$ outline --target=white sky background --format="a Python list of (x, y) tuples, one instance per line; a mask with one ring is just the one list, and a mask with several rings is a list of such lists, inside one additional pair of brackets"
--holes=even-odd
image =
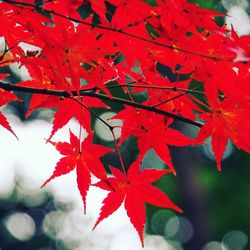
[(231, 25), (232, 25), (237, 32), (239, 36), (243, 35), (247, 35), (250, 34), (250, 19), (246, 11), (249, 5), (247, 0), (222, 0), (222, 2), (227, 11), (226, 23), (230, 29)]
[[(55, 239), (73, 238), (81, 243), (78, 247), (73, 249), (80, 250), (86, 249), (93, 250), (137, 250), (142, 249), (140, 245), (139, 238), (135, 230), (129, 221), (123, 208), (120, 209), (108, 219), (104, 221), (92, 232), (91, 229), (98, 215), (101, 203), (106, 193), (96, 188), (92, 187), (89, 193), (87, 201), (87, 215), (83, 215), (83, 210), (82, 201), (76, 185), (76, 178), (74, 171), (67, 175), (57, 178), (49, 183), (45, 189), (51, 190), (58, 201), (69, 201), (73, 202), (74, 206), (73, 210), (68, 214), (62, 215), (58, 229), (58, 234), (55, 236), (51, 235)], [(7, 198), (12, 192), (15, 184), (15, 174), (20, 175), (22, 180), (22, 189), (27, 193), (32, 192), (42, 199), (44, 191), (40, 189), (41, 184), (52, 174), (54, 167), (60, 156), (51, 144), (45, 144), (45, 138), (48, 138), (52, 124), (41, 120), (26, 123), (22, 123), (16, 116), (7, 114), (8, 119), (19, 139), (19, 142), (12, 134), (0, 127), (0, 196)], [(237, 0), (224, 0), (224, 5), (228, 10), (228, 15), (227, 20), (228, 26), (232, 24), (239, 35), (245, 35), (250, 33), (250, 20), (245, 10), (247, 6), (247, 1)], [(170, 250), (183, 249), (180, 247), (174, 247), (159, 236), (146, 236), (145, 241), (145, 250)], [(53, 141), (68, 141), (69, 137), (68, 126), (54, 136)], [(50, 214), (48, 218), (44, 223), (44, 230), (50, 235), (48, 220), (57, 223), (52, 219), (60, 215)], [(76, 123), (71, 122), (69, 126), (77, 135), (79, 129)], [(11, 231), (12, 220), (6, 222)], [(211, 247), (203, 247), (207, 250), (212, 250), (215, 245)], [(18, 236), (19, 232), (12, 232)], [(219, 242), (216, 243), (223, 249)]]

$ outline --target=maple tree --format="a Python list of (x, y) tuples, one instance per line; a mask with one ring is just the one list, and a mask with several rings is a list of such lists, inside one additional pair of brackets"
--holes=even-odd
[[(78, 187), (84, 203), (84, 209), (86, 213), (86, 196), (91, 184), (109, 192), (103, 203), (100, 214), (94, 227), (118, 209), (123, 202), (128, 216), (138, 233), (143, 246), (143, 233), (146, 216), (144, 203), (148, 203), (181, 212), (181, 209), (170, 200), (167, 195), (151, 184), (166, 174), (177, 174), (167, 145), (182, 146), (202, 144), (207, 137), (212, 136), (212, 148), (215, 155), (218, 170), (221, 170), (221, 161), (229, 139), (240, 149), (250, 153), (250, 108), (249, 104), (250, 96), (249, 82), (250, 78), (249, 62), (250, 56), (249, 46), (250, 36), (239, 37), (233, 28), (218, 25), (214, 18), (225, 14), (201, 8), (184, 0), (168, 1), (161, 0), (149, 1), (138, 0), (120, 1), (116, 0), (54, 1), (19, 1), (5, 0), (0, 2), (0, 18), (1, 22), (0, 35), (4, 40), (4, 47), (0, 53), (0, 67), (5, 67), (15, 63), (28, 70), (30, 80), (24, 80), (15, 84), (8, 81), (8, 74), (0, 74), (0, 106), (15, 101), (21, 101), (16, 93), (20, 92), (32, 94), (26, 117), (39, 108), (55, 108), (52, 130), (47, 141), (53, 145), (63, 156), (58, 162), (52, 175), (43, 185), (44, 186), (52, 179), (76, 169)], [(100, 120), (112, 134), (114, 141), (114, 149), (93, 143), (94, 133), (91, 124), (93, 118)], [(73, 118), (77, 119), (81, 132), (84, 128), (88, 135), (85, 139), (70, 132), (70, 142), (54, 142), (53, 137), (57, 131), (66, 125)], [(116, 115), (109, 118), (122, 120), (120, 140), (116, 138), (114, 127), (95, 112), (96, 107), (109, 110), (115, 102), (121, 104), (122, 108)], [(137, 139), (139, 155), (129, 167), (125, 166), (119, 147), (132, 135)], [(166, 166), (167, 170), (147, 169), (140, 170), (140, 165), (145, 155), (151, 147)], [(110, 166), (106, 169), (99, 158), (112, 151), (116, 152), (120, 160), (121, 170)], [(173, 127), (176, 120), (199, 128), (196, 138), (190, 138)], [(16, 136), (5, 116), (0, 112), (0, 124)], [(168, 69), (175, 80), (159, 70), (160, 65)], [(100, 180), (96, 183), (91, 183), (91, 174)], [(116, 94), (116, 90), (122, 91), (122, 97)]]

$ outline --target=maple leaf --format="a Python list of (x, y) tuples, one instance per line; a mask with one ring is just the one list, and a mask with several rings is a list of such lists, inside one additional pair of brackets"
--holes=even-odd
[[(35, 45), (39, 47), (43, 44), (43, 41), (46, 41), (46, 36), (44, 36), (44, 40), (41, 39), (41, 34), (45, 32), (43, 31), (44, 27), (43, 23), (51, 23), (50, 19), (44, 15), (41, 15), (34, 11), (29, 8), (23, 8), (20, 12), (20, 8), (19, 4), (15, 5), (11, 5), (10, 3), (6, 3), (2, 2), (1, 5), (0, 21), (5, 24), (0, 29), (0, 36), (4, 36), (8, 49), (12, 54), (16, 62), (18, 60), (23, 51), (20, 46), (21, 43), (26, 43), (30, 45)], [(23, 1), (20, 1), (20, 4), (23, 4)]]
[(83, 1), (81, 0), (66, 0), (62, 1), (58, 0), (51, 0), (49, 1), (45, 1), (45, 5), (44, 7), (45, 9), (54, 11), (59, 13), (64, 14), (71, 17), (78, 18), (80, 17), (79, 13), (76, 10), (82, 5)]
[(80, 103), (87, 106), (100, 108), (101, 107), (107, 108), (109, 106), (105, 105), (102, 101), (98, 100), (92, 100), (94, 99), (89, 97), (85, 97), (83, 98), (77, 98), (73, 99), (67, 98), (61, 98), (61, 99), (58, 103), (57, 110), (55, 114), (54, 113), (53, 127), (50, 136), (48, 139), (49, 141), (55, 133), (61, 128), (67, 124), (72, 118), (75, 118), (89, 133), (91, 130), (91, 121), (90, 112), (82, 106), (81, 107)]
[(106, 84), (117, 76), (115, 69), (113, 69), (111, 64), (110, 62), (110, 66), (107, 62), (106, 65), (107, 67), (104, 71), (104, 67), (103, 67), (99, 65), (87, 71), (83, 76), (83, 78), (89, 83), (83, 86), (82, 89), (89, 88), (96, 88), (103, 91), (105, 93), (111, 98), (112, 98), (112, 96), (109, 90), (107, 89)]
[(106, 15), (105, 17), (106, 11), (106, 6), (104, 0), (88, 0), (90, 1), (92, 10), (98, 14), (101, 19), (102, 17), (102, 20), (106, 21)]
[(241, 84), (242, 80), (245, 81), (244, 77), (245, 76), (241, 74), (241, 70), (237, 71), (238, 66), (237, 64), (233, 65), (224, 61), (212, 61), (208, 59), (203, 58), (200, 66), (194, 72), (192, 76), (195, 79), (203, 82), (204, 86), (204, 91), (209, 103), (216, 103), (217, 101), (218, 91), (222, 92), (225, 96), (229, 97), (233, 97), (239, 103), (249, 98), (249, 88), (245, 91), (244, 87)]
[[(201, 8), (194, 4), (190, 3), (187, 1), (180, 0), (170, 1), (156, 0), (158, 5), (156, 9), (156, 13), (161, 15), (160, 19), (162, 27), (165, 28), (170, 37), (177, 35), (181, 33), (186, 33), (189, 29), (193, 27), (197, 27), (214, 31), (224, 30), (218, 26), (214, 21), (214, 17), (219, 16), (224, 16), (224, 14), (206, 9)], [(174, 37), (177, 38), (179, 37)]]
[[(49, 141), (57, 131), (63, 127), (74, 117), (87, 131), (91, 131), (90, 124), (90, 112), (83, 107), (85, 104), (87, 107), (104, 108), (108, 108), (108, 106), (98, 99), (94, 100), (90, 97), (78, 98), (67, 98), (56, 96), (52, 96), (37, 94), (33, 94), (30, 102), (28, 112), (27, 110), (26, 117), (27, 117), (35, 110), (41, 108), (57, 108), (57, 109), (54, 115), (53, 126), (51, 133), (48, 139)], [(35, 88), (43, 88), (55, 90), (56, 88), (53, 78), (51, 70), (47, 70), (39, 66), (36, 70), (30, 70), (34, 79), (26, 81), (17, 84), (20, 86), (32, 86)], [(96, 86), (97, 85), (84, 85), (81, 89), (83, 90), (90, 87)], [(105, 88), (104, 83), (103, 86), (99, 82), (98, 86), (101, 86), (101, 88)], [(82, 102), (83, 106), (79, 104)]]
[(2, 126), (9, 131), (18, 139), (18, 138), (12, 129), (6, 117), (0, 112), (0, 125)]
[[(118, 209), (123, 202), (131, 222), (137, 231), (143, 246), (143, 233), (146, 215), (145, 203), (182, 211), (173, 204), (165, 194), (151, 184), (167, 173), (175, 172), (168, 146), (182, 146), (203, 142), (207, 137), (212, 136), (212, 148), (214, 152), (218, 169), (221, 170), (221, 160), (229, 139), (239, 148), (250, 152), (249, 102), (250, 98), (249, 86), (250, 36), (238, 36), (232, 28), (230, 37), (229, 31), (217, 24), (214, 19), (222, 14), (209, 10), (202, 9), (186, 0), (158, 0), (152, 1), (130, 0), (58, 0), (38, 1), (30, 0), (18, 1), (0, 1), (0, 16), (0, 35), (5, 41), (5, 51), (0, 53), (0, 66), (7, 66), (14, 61), (27, 69), (31, 79), (10, 87), (27, 87), (26, 91), (34, 92), (26, 116), (38, 108), (53, 108), (57, 109), (54, 115), (53, 126), (49, 141), (63, 156), (57, 163), (54, 172), (42, 186), (59, 176), (66, 174), (76, 169), (78, 187), (82, 198), (86, 213), (86, 196), (90, 186), (92, 174), (101, 180), (95, 185), (109, 192), (94, 227)], [(108, 107), (100, 99), (79, 96), (90, 88), (97, 97), (101, 90), (112, 101), (119, 101), (120, 97), (111, 84), (114, 80), (131, 99), (120, 99), (120, 103), (127, 103), (133, 106), (133, 98), (139, 96), (148, 99), (141, 104), (147, 107), (155, 107), (159, 110), (175, 114), (193, 121), (198, 117), (204, 120), (205, 124), (200, 130), (195, 141), (171, 127), (175, 119), (162, 116), (155, 113), (126, 106), (113, 119), (123, 119), (120, 144), (130, 136), (136, 136), (139, 154), (138, 160), (131, 165), (127, 174), (111, 167), (113, 176), (107, 178), (105, 170), (99, 158), (111, 150), (98, 145), (93, 144), (93, 135), (91, 131), (91, 118), (88, 107)], [(68, 122), (73, 117), (90, 134), (82, 142), (70, 130), (70, 142), (50, 142), (53, 135)], [(141, 171), (139, 163), (151, 147), (168, 166), (168, 170), (145, 169)], [(186, 74), (188, 81), (182, 81), (177, 77), (174, 83), (161, 76), (157, 67), (160, 63), (170, 68), (175, 75)], [(16, 96), (11, 92), (0, 90), (0, 106), (17, 100)], [(200, 91), (195, 92), (188, 88), (192, 79), (201, 82), (204, 93)], [(0, 112), (0, 124), (14, 134), (6, 118)], [(23, 49), (21, 43), (37, 47), (30, 50)], [(69, 99), (56, 94), (65, 92), (69, 93)], [(195, 104), (206, 107), (206, 112), (198, 108)], [(205, 95), (201, 99), (197, 99), (195, 94)], [(79, 12), (87, 14), (88, 18), (81, 17)], [(45, 95), (49, 92), (56, 96)], [(73, 92), (79, 95), (73, 97)]]
[[(141, 85), (146, 85), (145, 91), (147, 90), (149, 98), (148, 97), (147, 105), (153, 106), (165, 111), (178, 115), (189, 118), (191, 120), (195, 120), (194, 111), (201, 111), (191, 100), (189, 96), (185, 94), (185, 90), (189, 90), (190, 80), (180, 81), (178, 79), (180, 77), (179, 73), (177, 76), (177, 81), (171, 82), (167, 77), (163, 77), (158, 74), (156, 69), (150, 70), (143, 70), (143, 79), (134, 86)], [(144, 88), (139, 88), (142, 90)]]
[(126, 108), (115, 115), (112, 119), (119, 119), (124, 120), (122, 127), (120, 140), (119, 144), (123, 143), (129, 136), (137, 136), (138, 147), (140, 154), (141, 159), (147, 152), (151, 147), (161, 159), (175, 173), (174, 167), (172, 163), (171, 156), (167, 145), (179, 146), (183, 146), (193, 144), (193, 139), (186, 136), (178, 131), (168, 126), (172, 123), (172, 119), (165, 119), (165, 117), (157, 114), (151, 114), (149, 115), (148, 111), (142, 110), (137, 110), (131, 107), (125, 106)]
[[(12, 101), (20, 101), (20, 99), (14, 94), (10, 92), (6, 91), (2, 89), (0, 89), (0, 106), (2, 106)], [(12, 129), (8, 121), (4, 115), (0, 112), (0, 125), (2, 126), (9, 131), (18, 139), (18, 138)], [(6, 77), (9, 74), (0, 74), (0, 80)]]
[(221, 171), (221, 160), (225, 151), (228, 139), (231, 139), (234, 144), (239, 148), (241, 148), (247, 152), (250, 152), (250, 127), (249, 122), (246, 122), (245, 119), (250, 117), (249, 106), (246, 104), (244, 108), (239, 104), (228, 98), (221, 101), (213, 102), (210, 113), (204, 113), (199, 115), (205, 122), (204, 126), (200, 130), (196, 139), (198, 143), (202, 141), (212, 135), (212, 149), (215, 155), (218, 170)]
[(112, 176), (93, 185), (108, 191), (110, 192), (103, 201), (103, 205), (100, 212), (99, 217), (94, 225), (93, 229), (104, 219), (108, 217), (120, 207), (123, 201), (128, 217), (138, 233), (142, 246), (144, 245), (144, 228), (146, 216), (145, 203), (147, 203), (161, 207), (167, 208), (182, 212), (182, 210), (171, 201), (168, 196), (156, 187), (152, 186), (152, 183), (157, 181), (164, 175), (170, 172), (169, 170), (148, 169), (140, 170), (140, 164), (137, 159), (129, 168), (127, 175), (116, 168), (111, 167)]
[(117, 7), (112, 19), (112, 23), (115, 27), (119, 28), (123, 28), (130, 24), (132, 24), (141, 21), (145, 18), (151, 14), (151, 9), (150, 5), (140, 0), (109, 0), (110, 4), (111, 3)]
[[(103, 58), (110, 52), (112, 55), (113, 51), (108, 51), (99, 48), (97, 41), (98, 34), (92, 31), (88, 26), (82, 25), (75, 26), (72, 22), (55, 16), (53, 19), (53, 25), (49, 25), (42, 28), (40, 26), (36, 34), (35, 34), (39, 41), (44, 41), (40, 46), (42, 50), (39, 56), (40, 61), (36, 59), (35, 63), (45, 68), (43, 70), (49, 77), (53, 81), (55, 86), (59, 89), (66, 89), (69, 93), (73, 90), (79, 91), (80, 87), (80, 82), (86, 72), (86, 70), (83, 64), (86, 63), (95, 66), (102, 63), (105, 59)], [(26, 64), (30, 62), (29, 71), (35, 71), (30, 69), (36, 67), (34, 64), (34, 58), (23, 58), (23, 55), (20, 61)], [(31, 28), (36, 30), (36, 25), (32, 23)]]
[(93, 137), (93, 133), (89, 134), (80, 144), (80, 140), (70, 131), (70, 143), (66, 142), (55, 142), (49, 141), (60, 153), (60, 154), (64, 155), (57, 163), (54, 171), (52, 175), (43, 183), (42, 187), (43, 187), (54, 178), (64, 175), (70, 172), (76, 168), (78, 188), (82, 197), (83, 202), (84, 206), (84, 213), (86, 213), (86, 196), (90, 186), (91, 182), (91, 174), (94, 174), (97, 178), (102, 179), (106, 179), (106, 172), (99, 158), (111, 150), (100, 145), (94, 144), (92, 142)]

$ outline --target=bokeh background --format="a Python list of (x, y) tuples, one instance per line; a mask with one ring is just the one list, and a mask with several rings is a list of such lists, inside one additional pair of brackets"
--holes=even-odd
[[(53, 110), (40, 110), (34, 113), (28, 120), (24, 119), (27, 103), (13, 103), (2, 110), (9, 120), (19, 138), (19, 142), (10, 134), (0, 127), (0, 250), (137, 250), (141, 249), (137, 234), (127, 218), (125, 210), (121, 208), (92, 232), (91, 229), (98, 215), (102, 200), (107, 193), (91, 186), (87, 201), (87, 215), (84, 215), (82, 202), (76, 184), (74, 171), (68, 175), (55, 179), (44, 189), (39, 188), (45, 179), (49, 177), (60, 156), (54, 148), (44, 140), (50, 134)], [(250, 249), (250, 189), (249, 185), (250, 171), (250, 157), (245, 153), (236, 149), (230, 142), (225, 153), (221, 172), (217, 171), (209, 139), (205, 145), (194, 148), (170, 148), (177, 171), (177, 176), (166, 176), (156, 184), (169, 195), (171, 199), (183, 209), (184, 213), (180, 215), (171, 211), (147, 205), (147, 216), (145, 246), (145, 250), (245, 250)], [(201, 6), (218, 11), (227, 12), (228, 16), (224, 19), (218, 19), (219, 24), (225, 22), (229, 25), (233, 24), (239, 35), (250, 34), (250, 4), (245, 0), (193, 0)], [(96, 142), (112, 146), (112, 138), (104, 126), (99, 121), (93, 120), (93, 126), (97, 132)], [(132, 161), (137, 152), (135, 140), (131, 137), (122, 148), (122, 153), (127, 165)], [(148, 152), (143, 162), (143, 167), (148, 168), (152, 167), (161, 168), (165, 167), (152, 150)], [(68, 128), (76, 132), (80, 129), (73, 119), (67, 127), (56, 134), (54, 141), (68, 141)], [(11, 65), (11, 68), (3, 68), (4, 72), (11, 72), (10, 81), (14, 82), (27, 77), (27, 72)], [(187, 135), (194, 136), (197, 131), (191, 126), (180, 124), (175, 124)], [(111, 164), (119, 167), (119, 161), (115, 155), (109, 155), (104, 160), (104, 164)], [(115, 113), (98, 110), (99, 114), (105, 119), (111, 117)], [(163, 73), (171, 77), (171, 73), (162, 68)], [(29, 96), (21, 96), (28, 100)]]

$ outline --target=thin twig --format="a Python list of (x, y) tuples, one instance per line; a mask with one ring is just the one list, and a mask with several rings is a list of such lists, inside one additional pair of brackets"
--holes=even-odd
[[(143, 88), (150, 89), (167, 90), (178, 91), (187, 93), (196, 94), (204, 94), (204, 92), (203, 91), (199, 91), (190, 89), (186, 89), (174, 87), (159, 86), (155, 85), (133, 85), (130, 83), (136, 83), (136, 81), (133, 81), (133, 82), (125, 84), (114, 85), (110, 86), (106, 86), (106, 88), (111, 89), (121, 87), (126, 87)], [(147, 82), (146, 82), (142, 82), (146, 84), (152, 84)]]
[(174, 96), (171, 98), (165, 100), (157, 104), (151, 106), (155, 108), (169, 102), (174, 100), (184, 95), (183, 94), (182, 92), (181, 94), (179, 94), (175, 96)]
[(68, 97), (75, 101), (87, 110), (92, 114), (103, 123), (111, 130), (113, 130), (113, 127), (109, 124), (103, 119), (94, 111), (92, 110), (86, 105), (82, 102), (77, 99), (78, 98), (72, 97)]

